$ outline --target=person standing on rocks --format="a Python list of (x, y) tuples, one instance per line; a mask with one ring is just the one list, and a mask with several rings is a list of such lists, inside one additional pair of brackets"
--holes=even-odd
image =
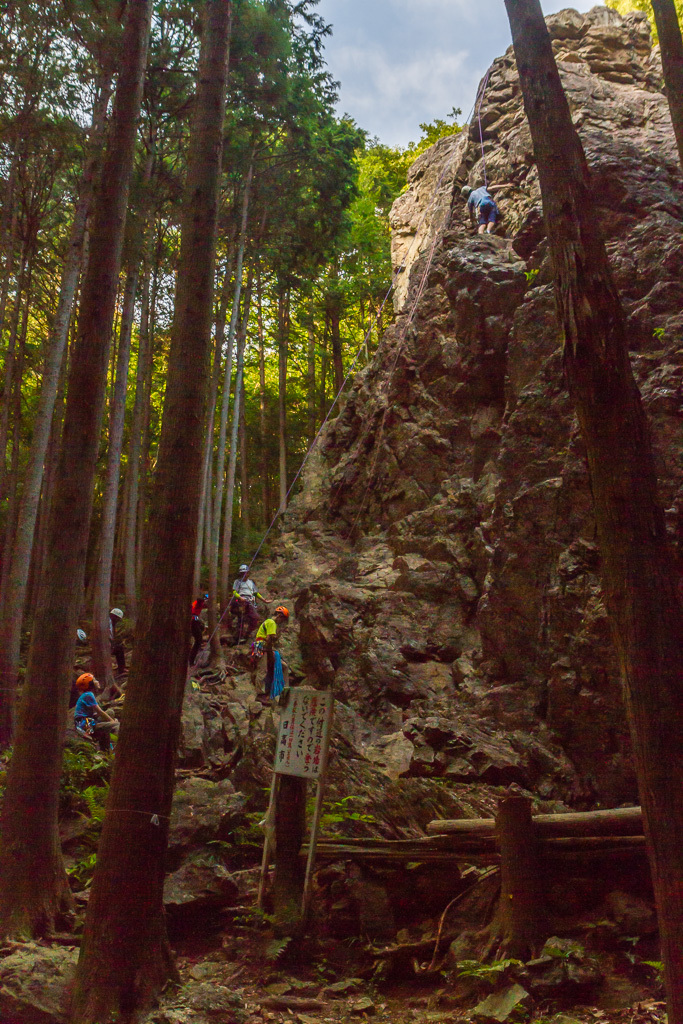
[(194, 643), (190, 655), (189, 664), (194, 665), (196, 659), (202, 644), (204, 628), (204, 624), (200, 617), (209, 597), (208, 593), (204, 593), (202, 596), (193, 601), (191, 608), (191, 631)]
[(109, 636), (112, 655), (115, 657), (117, 664), (117, 672), (119, 676), (124, 674), (126, 670), (125, 650), (122, 642), (116, 638), (116, 626), (123, 618), (123, 611), (117, 607), (111, 609), (109, 615)]
[(238, 628), (235, 641), (239, 642), (248, 638), (259, 623), (259, 617), (256, 604), (257, 599), (261, 600), (267, 608), (269, 600), (259, 593), (255, 583), (250, 577), (248, 564), (242, 564), (239, 568), (239, 574), (233, 583), (233, 595), (230, 605), (230, 612), (232, 616), (238, 616)]
[(473, 190), (468, 184), (461, 189), (461, 194), (467, 201), (470, 223), (474, 226), (476, 210), (478, 223), (478, 234), (492, 233), (500, 214), (497, 204), (486, 187), (482, 186)]
[(289, 610), (284, 606), (278, 606), (273, 618), (268, 618), (259, 626), (253, 646), (253, 653), (256, 658), (261, 657), (265, 652), (267, 661), (266, 673), (264, 683), (264, 693), (260, 695), (258, 699), (265, 703), (270, 701), (275, 669), (275, 646), (279, 636), (279, 627), (287, 624), (289, 617)]

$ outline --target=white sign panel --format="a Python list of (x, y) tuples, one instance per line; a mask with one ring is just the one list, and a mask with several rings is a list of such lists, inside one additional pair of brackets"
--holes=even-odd
[(275, 773), (291, 775), (318, 780), (324, 771), (333, 703), (333, 694), (328, 691), (319, 691), (309, 688), (295, 688), (290, 691), (289, 705), (282, 711), (275, 758)]

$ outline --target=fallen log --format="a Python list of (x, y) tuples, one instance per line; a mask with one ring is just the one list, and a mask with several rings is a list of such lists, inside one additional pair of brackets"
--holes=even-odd
[[(636, 836), (643, 835), (642, 812), (640, 807), (626, 807), (585, 812), (574, 812), (534, 815), (532, 819), (538, 839), (569, 837), (614, 836)], [(428, 823), (426, 830), (429, 835), (458, 835), (463, 837), (478, 838), (495, 836), (495, 822), (493, 818), (488, 819), (475, 819), (435, 820)]]
[(260, 1000), (260, 1007), (273, 1010), (285, 1010), (299, 1011), (314, 1010), (320, 1011), (327, 1009), (327, 1003), (322, 1000), (313, 998), (292, 997), (282, 996), (265, 998)]

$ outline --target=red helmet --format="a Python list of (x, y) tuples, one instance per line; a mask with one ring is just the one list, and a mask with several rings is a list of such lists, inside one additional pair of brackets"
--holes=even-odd
[(84, 673), (78, 677), (76, 681), (76, 686), (79, 691), (84, 692), (88, 691), (91, 687), (94, 681), (94, 676), (90, 673)]
[(279, 613), (285, 618), (289, 618), (289, 613), (288, 609), (284, 606), (281, 605), (276, 608), (276, 614)]

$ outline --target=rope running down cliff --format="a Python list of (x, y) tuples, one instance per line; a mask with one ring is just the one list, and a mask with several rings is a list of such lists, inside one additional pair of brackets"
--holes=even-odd
[[(390, 284), (379, 308), (373, 317), (351, 363), (344, 379), (333, 399), (329, 409), (303, 459), (286, 494), (284, 503), (273, 517), (249, 563), (249, 570), (256, 560), (274, 526), (287, 507), (289, 498), (338, 402), (348, 382), (354, 373), (356, 365), (363, 350), (368, 344), (373, 327), (380, 322), (384, 309), (413, 250), (413, 246), (430, 211), (437, 201), (439, 190), (453, 162), (453, 155), (445, 164), (434, 189), (432, 199), (423, 212), (415, 229), (415, 240), (408, 248), (400, 265), (394, 273)], [(396, 344), (396, 355), (389, 377), (390, 384), (402, 349), (406, 331), (414, 316), (417, 306), (422, 295), (433, 260), (438, 234), (435, 233), (426, 266), (412, 304), (410, 314), (404, 322), (401, 333)], [(480, 111), (490, 72), (488, 72), (465, 123), (468, 126), (478, 102)], [(210, 644), (221, 625), (230, 605), (229, 601), (219, 619), (216, 626), (209, 639)], [(383, 415), (382, 428), (387, 414), (388, 408)], [(358, 512), (365, 499), (365, 494)]]

